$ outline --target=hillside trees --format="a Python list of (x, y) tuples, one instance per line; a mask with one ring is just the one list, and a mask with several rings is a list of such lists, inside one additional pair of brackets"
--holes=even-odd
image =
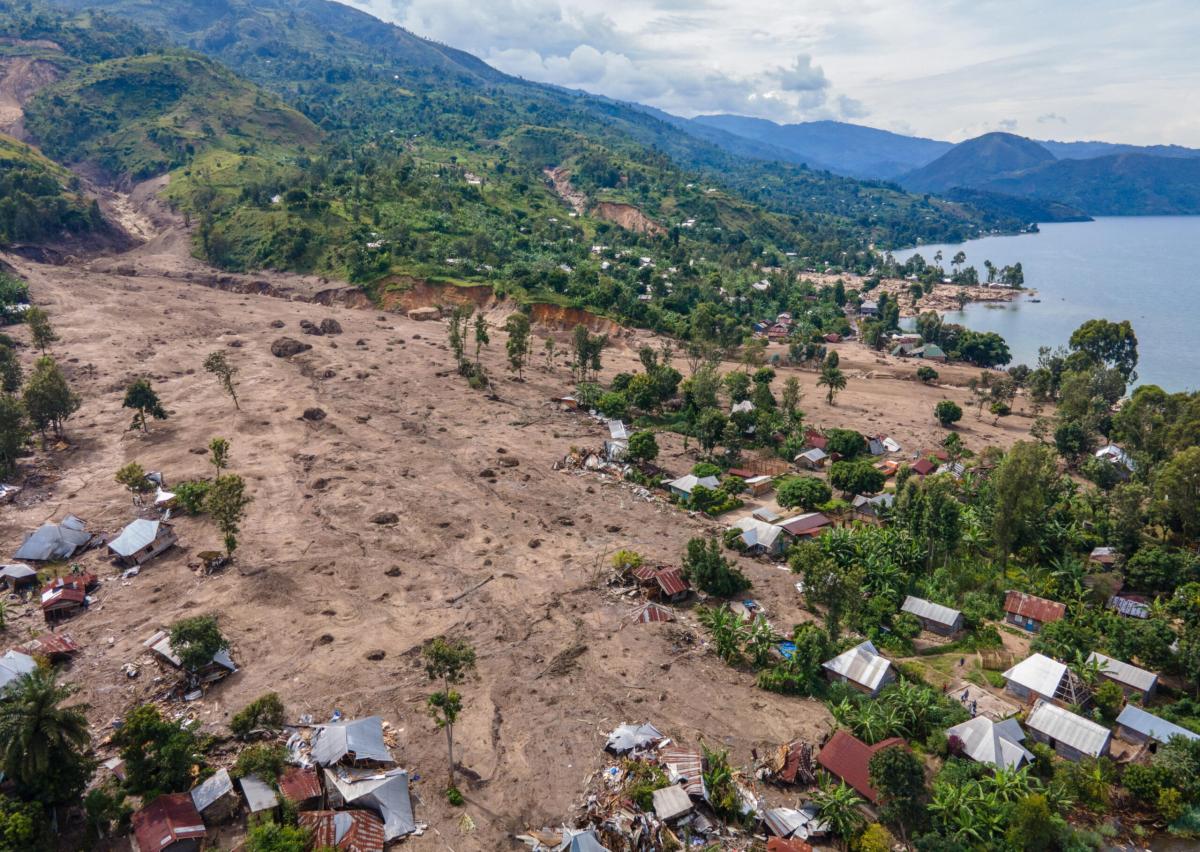
[(125, 717), (121, 726), (113, 735), (112, 742), (119, 749), (126, 768), (126, 785), (130, 792), (142, 795), (147, 802), (164, 793), (185, 791), (193, 785), (193, 771), (203, 766), (201, 743), (193, 732), (179, 722), (165, 719), (154, 704), (144, 704), (129, 712)]
[(40, 307), (33, 306), (26, 311), (24, 317), (30, 331), (31, 342), (44, 356), (51, 345), (60, 339), (51, 324), (48, 313)]
[(204, 502), (205, 509), (216, 523), (223, 537), (223, 541), (227, 556), (232, 557), (238, 545), (237, 537), (246, 508), (254, 500), (246, 493), (245, 482), (241, 476), (233, 473), (217, 476), (208, 487)]
[(78, 691), (74, 686), (58, 683), (53, 669), (39, 667), (32, 672), (21, 676), (8, 687), (0, 706), (0, 764), (20, 794), (48, 805), (69, 802), (80, 794), (94, 769), (94, 763), (87, 755), (90, 739), (84, 704), (63, 705)]
[(23, 393), (24, 407), (32, 424), (44, 437), (48, 428), (52, 429), (56, 436), (62, 437), (64, 424), (81, 406), (81, 398), (72, 391), (56, 362), (50, 356), (42, 356), (35, 363), (34, 369), (30, 375)]
[(786, 508), (800, 508), (806, 511), (811, 511), (830, 500), (833, 492), (825, 482), (815, 477), (795, 477), (784, 480), (777, 489), (777, 500), (780, 505)]
[(21, 401), (10, 393), (1, 393), (0, 398), (0, 476), (9, 477), (16, 471), (16, 463), (24, 446), (30, 435), (25, 409)]
[(684, 576), (698, 588), (707, 593), (720, 597), (730, 597), (741, 592), (750, 587), (750, 580), (728, 560), (724, 557), (718, 540), (714, 537), (709, 539), (693, 538), (688, 542), (682, 564)]
[(168, 414), (148, 379), (143, 377), (135, 380), (127, 387), (122, 406), (134, 410), (130, 430), (139, 430), (146, 434), (149, 430), (148, 419), (165, 420)]

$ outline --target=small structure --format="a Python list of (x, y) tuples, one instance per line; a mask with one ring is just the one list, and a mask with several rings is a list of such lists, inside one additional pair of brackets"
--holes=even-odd
[(1110, 567), (1115, 566), (1119, 560), (1120, 555), (1113, 547), (1096, 547), (1090, 552), (1089, 559), (1089, 563)]
[(1109, 443), (1095, 451), (1095, 458), (1110, 463), (1117, 471), (1121, 478), (1126, 479), (1136, 470), (1136, 464), (1126, 451), (1118, 445)]
[(37, 661), (28, 654), (19, 651), (9, 650), (0, 659), (0, 690), (4, 689), (25, 675), (33, 672), (37, 667)]
[(874, 317), (878, 315), (878, 302), (871, 300), (861, 302), (859, 309), (859, 315), (866, 317)]
[(239, 783), (248, 806), (249, 810), (252, 815), (272, 810), (278, 806), (279, 802), (277, 794), (273, 788), (256, 775), (246, 775), (239, 779)]
[(14, 563), (0, 566), (0, 585), (14, 591), (36, 585), (38, 581), (38, 574), (34, 569), (24, 563)]
[(137, 519), (125, 527), (118, 537), (109, 542), (107, 550), (124, 566), (141, 565), (173, 546), (178, 540), (171, 524), (164, 521)]
[(922, 457), (916, 461), (911, 465), (911, 469), (914, 475), (924, 477), (932, 474), (937, 470), (937, 465), (928, 458)]
[[(213, 683), (237, 672), (238, 668), (230, 656), (228, 649), (221, 649), (214, 654), (210, 663), (190, 673), (200, 684)], [(168, 632), (160, 629), (142, 644), (162, 661), (177, 669), (183, 669), (183, 661), (173, 649)]]
[(759, 475), (745, 479), (745, 484), (748, 491), (753, 497), (761, 497), (768, 493), (772, 490), (774, 483), (772, 477), (764, 475)]
[(720, 486), (720, 481), (714, 476), (697, 477), (691, 473), (675, 480), (664, 483), (668, 490), (676, 497), (683, 500), (690, 500), (692, 492), (698, 485), (711, 490), (717, 490)]
[(1112, 596), (1109, 600), (1109, 607), (1121, 615), (1129, 618), (1148, 619), (1151, 614), (1151, 607), (1148, 601), (1141, 596), (1125, 594)]
[(189, 792), (194, 806), (207, 826), (230, 821), (240, 810), (240, 801), (234, 788), (232, 779), (227, 769), (222, 768)]
[(752, 512), (752, 517), (758, 520), (766, 523), (775, 524), (782, 519), (778, 513), (767, 507), (759, 507)]
[(44, 618), (48, 623), (68, 617), (87, 605), (88, 601), (87, 591), (96, 585), (98, 579), (90, 573), (81, 572), (54, 579), (43, 588), (40, 601)]
[(316, 770), (310, 767), (290, 766), (284, 772), (279, 781), (279, 791), (286, 800), (296, 806), (297, 810), (306, 810), (311, 809), (317, 805), (322, 794), (322, 790), (319, 777)]
[(1005, 600), (1006, 621), (1030, 632), (1038, 632), (1044, 624), (1059, 621), (1065, 616), (1066, 606), (1061, 603), (1018, 591), (1008, 591)]
[[(768, 850), (780, 849), (785, 851), (805, 849), (811, 852), (812, 847), (804, 841), (810, 838), (818, 838), (827, 834), (829, 830), (828, 824), (820, 819), (817, 805), (810, 802), (799, 808), (780, 807), (767, 810), (762, 817), (766, 827), (773, 836), (768, 841)], [(788, 845), (771, 845), (772, 841), (777, 841)]]
[(380, 770), (339, 767), (325, 769), (326, 789), (331, 804), (365, 808), (379, 814), (383, 821), (385, 842), (389, 842), (413, 833), (417, 830), (412, 809), (407, 771), (403, 769)]
[(801, 453), (794, 458), (795, 463), (806, 469), (813, 470), (817, 470), (823, 468), (828, 458), (828, 455), (825, 450), (815, 447)]
[(298, 825), (309, 830), (313, 848), (320, 849), (332, 848), (354, 852), (383, 852), (385, 841), (384, 825), (379, 817), (369, 811), (361, 810), (335, 811), (305, 811), (298, 815)]
[(1128, 703), (1116, 719), (1116, 736), (1124, 741), (1139, 745), (1150, 744), (1152, 750), (1159, 744), (1166, 743), (1176, 737), (1183, 737), (1190, 740), (1200, 740), (1200, 735), (1150, 713), (1143, 709)]
[(818, 754), (817, 761), (827, 771), (847, 784), (872, 803), (878, 803), (879, 793), (871, 786), (869, 778), (869, 764), (872, 757), (878, 752), (890, 747), (905, 745), (905, 740), (896, 737), (885, 739), (873, 745), (868, 745), (844, 730), (838, 729)]
[(895, 502), (895, 494), (889, 492), (872, 496), (858, 495), (853, 498), (852, 505), (852, 510), (856, 519), (869, 523), (881, 523), (890, 512)]
[(816, 449), (827, 450), (828, 446), (828, 438), (815, 430), (811, 429), (805, 431), (804, 438), (803, 449)]
[(919, 598), (910, 595), (905, 598), (900, 611), (913, 615), (920, 621), (923, 629), (945, 636), (952, 636), (959, 632), (963, 629), (963, 617), (960, 611)]
[(606, 749), (618, 755), (626, 754), (637, 749), (644, 749), (662, 740), (664, 736), (651, 722), (640, 725), (623, 724), (614, 729), (608, 736), (606, 743)]
[(1083, 684), (1065, 665), (1038, 652), (1002, 673), (1006, 682), (1005, 691), (1024, 701), (1042, 700), (1067, 704), (1083, 704), (1090, 698)]
[(801, 740), (796, 740), (789, 743), (780, 745), (770, 754), (766, 756), (764, 763), (763, 777), (781, 784), (811, 784), (816, 782), (814, 759), (811, 744)]
[(693, 811), (694, 806), (686, 790), (681, 785), (673, 785), (658, 789), (653, 792), (653, 804), (655, 815), (659, 820), (669, 823), (680, 819)]
[(909, 354), (923, 359), (938, 362), (943, 362), (947, 361), (947, 356), (944, 350), (936, 344), (929, 343), (911, 350)]
[(1120, 685), (1127, 698), (1139, 696), (1144, 702), (1156, 691), (1159, 675), (1133, 665), (1093, 651), (1088, 658), (1089, 663), (1099, 663), (1101, 677)]
[(789, 518), (777, 524), (781, 528), (788, 534), (795, 538), (813, 538), (819, 536), (825, 527), (831, 526), (832, 522), (828, 517), (819, 512), (811, 512)]
[(87, 532), (85, 522), (74, 515), (67, 515), (61, 524), (47, 523), (27, 535), (23, 543), (13, 556), (18, 561), (56, 561), (69, 559), (82, 549), (89, 545), (92, 539), (91, 533)]
[(846, 682), (859, 691), (872, 697), (877, 696), (883, 687), (896, 679), (889, 660), (879, 655), (874, 645), (868, 640), (855, 647), (822, 664), (827, 677), (832, 682)]
[(673, 567), (666, 567), (656, 568), (652, 566), (642, 566), (632, 572), (642, 586), (649, 588), (649, 594), (670, 602), (677, 602), (686, 598), (690, 592), (690, 586), (679, 568)]
[(200, 852), (208, 831), (188, 792), (160, 796), (132, 815), (132, 844), (135, 852)]
[(632, 619), (634, 623), (639, 623), (646, 624), (650, 623), (673, 622), (675, 619), (674, 613), (668, 608), (651, 601), (646, 603), (635, 611)]
[(781, 526), (764, 522), (750, 516), (738, 520), (731, 529), (741, 530), (739, 538), (743, 544), (748, 555), (761, 555), (778, 556), (783, 553), (791, 539), (791, 535)]
[(394, 763), (383, 737), (382, 719), (376, 715), (360, 719), (334, 722), (317, 726), (311, 742), (311, 758), (319, 766), (325, 767), (343, 763), (349, 765), (372, 764), (390, 764)]
[(40, 635), (18, 646), (18, 650), (35, 657), (39, 656), (48, 658), (52, 663), (62, 662), (69, 659), (82, 649), (69, 634), (48, 632)]
[(1100, 725), (1044, 700), (1039, 700), (1028, 715), (1025, 725), (1035, 739), (1050, 746), (1063, 758), (1076, 761), (1085, 756), (1099, 757), (1108, 753), (1112, 736), (1109, 730)]
[(964, 755), (977, 762), (1004, 769), (1015, 769), (1033, 761), (1033, 754), (1022, 746), (1025, 736), (1019, 722), (1011, 718), (996, 722), (984, 716), (977, 716), (970, 720), (950, 728), (946, 731), (953, 751), (955, 739), (960, 743)]

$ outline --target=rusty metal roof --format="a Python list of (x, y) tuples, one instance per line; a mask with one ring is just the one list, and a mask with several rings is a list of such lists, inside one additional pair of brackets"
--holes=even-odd
[(673, 596), (687, 592), (690, 587), (678, 568), (669, 568), (658, 571), (655, 578), (661, 590), (668, 596)]
[(876, 753), (890, 747), (905, 744), (903, 739), (896, 737), (886, 739), (873, 745), (868, 745), (845, 731), (837, 730), (818, 755), (818, 761), (822, 767), (854, 789), (873, 803), (878, 801), (879, 793), (871, 786), (869, 778), (869, 762)]
[(659, 604), (652, 602), (648, 602), (635, 612), (633, 619), (636, 623), (670, 622), (675, 620), (674, 613), (669, 609)]
[(300, 803), (320, 796), (322, 792), (318, 774), (315, 769), (295, 766), (288, 768), (279, 781), (279, 788), (284, 797), (295, 803)]
[(206, 837), (206, 829), (189, 793), (161, 795), (148, 805), (135, 813), (132, 818), (133, 830), (139, 849), (157, 851), (169, 845), (184, 840)]
[(664, 767), (668, 768), (668, 778), (673, 782), (682, 783), (689, 796), (706, 799), (706, 791), (703, 779), (703, 760), (701, 750), (682, 747), (674, 747), (663, 750), (660, 754), (660, 759)]
[(385, 840), (383, 823), (375, 814), (364, 810), (320, 811), (302, 812), (298, 816), (299, 825), (310, 830), (312, 834), (312, 844), (314, 848), (334, 848), (351, 852), (382, 852)]
[(1008, 591), (1005, 600), (1005, 612), (1027, 618), (1031, 618), (1036, 621), (1043, 623), (1055, 622), (1063, 618), (1066, 612), (1066, 606), (1061, 603), (1018, 591)]
[(54, 633), (45, 633), (19, 646), (20, 650), (32, 655), (40, 655), (53, 658), (70, 655), (81, 651), (80, 647), (68, 634)]

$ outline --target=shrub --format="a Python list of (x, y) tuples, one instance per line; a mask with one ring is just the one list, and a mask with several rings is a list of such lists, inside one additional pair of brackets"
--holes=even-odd
[(257, 730), (280, 730), (285, 722), (285, 708), (277, 693), (271, 692), (257, 698), (236, 714), (230, 722), (231, 731), (239, 738), (244, 739)]
[(261, 743), (250, 746), (240, 753), (231, 774), (239, 778), (249, 775), (254, 775), (268, 783), (275, 781), (283, 771), (288, 755), (287, 749), (282, 745), (275, 743)]
[(961, 407), (951, 400), (941, 400), (935, 405), (934, 412), (936, 418), (941, 426), (948, 428), (955, 423), (961, 420), (963, 413)]
[(447, 800), (449, 804), (455, 807), (462, 807), (465, 803), (465, 799), (460, 790), (457, 787), (454, 786), (447, 788), (446, 793)]
[(839, 490), (847, 494), (874, 494), (883, 489), (886, 479), (885, 475), (867, 462), (847, 461), (838, 461), (833, 464), (830, 471), (830, 483)]
[(709, 476), (720, 477), (723, 471), (719, 466), (709, 462), (700, 462), (695, 465), (692, 470), (692, 474), (700, 478), (704, 478)]
[(750, 587), (750, 581), (722, 555), (719, 544), (715, 538), (708, 541), (702, 538), (693, 538), (688, 543), (683, 562), (683, 570), (685, 577), (703, 591), (721, 597), (730, 597)]
[(272, 821), (263, 821), (252, 827), (247, 835), (244, 847), (245, 852), (306, 852), (311, 846), (310, 832), (306, 829), (292, 825), (282, 825)]
[(209, 480), (191, 480), (182, 482), (173, 488), (173, 492), (176, 496), (176, 506), (188, 515), (199, 515), (204, 509), (205, 501), (210, 485)]
[(651, 811), (653, 807), (653, 792), (669, 786), (670, 782), (663, 770), (657, 766), (642, 761), (629, 759), (623, 762), (622, 767), (626, 774), (624, 793), (630, 799), (643, 811)]
[(927, 365), (923, 365), (917, 368), (916, 376), (922, 383), (931, 383), (936, 381), (939, 377), (938, 372), (933, 368)]

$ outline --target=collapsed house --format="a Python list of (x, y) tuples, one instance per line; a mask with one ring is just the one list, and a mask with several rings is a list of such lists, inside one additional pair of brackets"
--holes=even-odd
[(132, 816), (132, 843), (134, 852), (198, 852), (202, 849), (207, 833), (205, 825), (193, 802), (191, 795), (187, 793), (161, 795)]
[(14, 591), (37, 585), (38, 577), (36, 570), (22, 563), (14, 563), (0, 566), (0, 586), (6, 587)]
[(60, 524), (47, 523), (27, 535), (23, 543), (14, 555), (14, 559), (21, 561), (58, 561), (70, 559), (78, 552), (91, 544), (93, 537), (86, 529), (86, 522), (73, 515), (67, 515)]
[(350, 767), (330, 767), (325, 769), (326, 791), (331, 805), (365, 809), (376, 812), (382, 818), (385, 841), (389, 842), (413, 833), (417, 830), (411, 803), (408, 772), (403, 769), (378, 770), (358, 769)]
[(318, 849), (332, 848), (352, 852), (383, 852), (385, 841), (384, 826), (379, 817), (368, 811), (360, 810), (340, 811), (324, 810), (303, 812), (298, 815), (298, 824), (310, 832), (313, 848)]
[(42, 589), (40, 604), (44, 618), (48, 623), (69, 617), (90, 603), (87, 592), (97, 585), (97, 578), (92, 573), (82, 572), (54, 579)]
[(367, 764), (394, 764), (393, 759), (384, 739), (381, 717), (371, 716), (356, 720), (338, 721), (315, 726), (315, 732), (311, 741), (310, 759), (319, 766), (326, 767), (344, 763), (353, 766)]
[[(230, 655), (228, 649), (221, 649), (215, 653), (209, 663), (190, 673), (200, 684), (208, 684), (222, 679), (238, 671), (237, 667)], [(169, 634), (163, 630), (159, 630), (143, 643), (158, 659), (177, 669), (184, 669), (183, 662), (172, 647)]]

